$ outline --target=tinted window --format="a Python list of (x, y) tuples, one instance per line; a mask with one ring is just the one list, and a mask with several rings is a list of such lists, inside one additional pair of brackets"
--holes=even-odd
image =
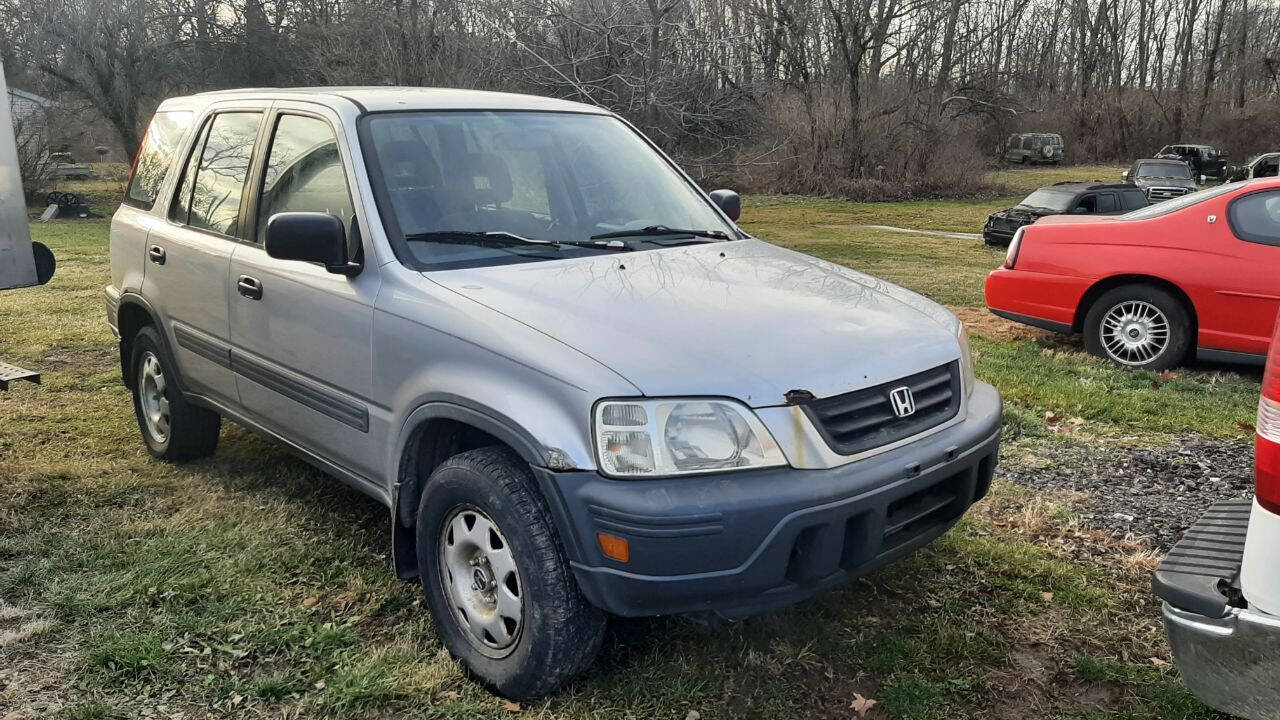
[(161, 185), (177, 151), (181, 140), (192, 121), (192, 113), (184, 111), (157, 112), (148, 128), (138, 153), (126, 195), (125, 203), (149, 210), (154, 204)]
[(1184, 163), (1178, 162), (1153, 162), (1137, 164), (1137, 177), (1144, 178), (1163, 178), (1190, 179), (1192, 176), (1190, 167)]
[(1121, 193), (1125, 210), (1134, 210), (1148, 206), (1148, 201), (1144, 193), (1139, 190), (1126, 190)]
[(1087, 194), (1080, 197), (1073, 209), (1083, 209), (1088, 212), (1092, 213), (1097, 211), (1097, 195)]
[(211, 123), (206, 122), (196, 139), (190, 152), (182, 174), (180, 184), (170, 208), (169, 215), (170, 219), (184, 224), (188, 222), (192, 189), (192, 185), (196, 176), (196, 169), (199, 163)]
[(328, 123), (320, 119), (294, 115), (282, 115), (277, 123), (264, 175), (262, 198), (258, 213), (258, 238), (264, 238), (266, 220), (276, 213), (291, 211), (324, 212), (341, 218), (349, 233), (353, 207), (334, 132)]
[(1019, 205), (1026, 207), (1045, 209), (1058, 213), (1066, 212), (1075, 196), (1071, 192), (1046, 188), (1042, 188), (1028, 195)]
[(1272, 245), (1280, 245), (1280, 191), (1264, 191), (1240, 197), (1231, 204), (1228, 211), (1231, 227), (1237, 236), (1247, 241)]
[(1255, 170), (1254, 177), (1276, 177), (1280, 172), (1280, 156), (1276, 156), (1259, 162)]
[(229, 112), (215, 115), (206, 124), (201, 141), (196, 143), (187, 167), (170, 218), (193, 227), (235, 237), (239, 231), (238, 219), (244, 187), (261, 118), (261, 113)]
[(1115, 195), (1110, 193), (1101, 193), (1097, 195), (1097, 201), (1096, 212), (1103, 213), (1114, 212), (1117, 208)]

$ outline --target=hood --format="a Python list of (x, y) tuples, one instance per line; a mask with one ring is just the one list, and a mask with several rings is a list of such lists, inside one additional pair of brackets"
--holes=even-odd
[(1033, 222), (1039, 218), (1053, 214), (1044, 210), (1021, 206), (1017, 206), (992, 213), (989, 217), (991, 218), (1021, 222)]
[(471, 300), (517, 320), (603, 363), (651, 397), (688, 395), (732, 397), (757, 407), (783, 404), (786, 392), (799, 389), (824, 397), (896, 379), (959, 358), (955, 317), (942, 306), (877, 278), (757, 240), (747, 240), (539, 262), (425, 273), (427, 278)]
[(1198, 187), (1193, 179), (1185, 178), (1173, 178), (1151, 177), (1149, 178), (1135, 178), (1132, 183), (1140, 188), (1159, 187), (1186, 187), (1194, 189)]

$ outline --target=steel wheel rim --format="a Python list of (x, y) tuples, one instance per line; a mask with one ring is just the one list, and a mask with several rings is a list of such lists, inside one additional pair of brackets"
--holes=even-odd
[(514, 650), (523, 629), (523, 585), (510, 544), (498, 527), (486, 513), (472, 506), (460, 506), (452, 511), (443, 524), (439, 540), (440, 580), (451, 616), (473, 647), (484, 655), (494, 658), (504, 657)]
[(153, 352), (147, 351), (143, 356), (140, 365), (138, 383), (139, 395), (143, 418), (147, 431), (156, 442), (163, 443), (167, 440), (171, 423), (169, 402), (166, 396), (167, 383), (159, 359)]
[(1158, 307), (1146, 301), (1138, 300), (1129, 300), (1118, 303), (1106, 312), (1101, 320), (1100, 337), (1103, 349), (1112, 360), (1127, 366), (1143, 365), (1160, 356), (1169, 346), (1171, 331), (1168, 318)]

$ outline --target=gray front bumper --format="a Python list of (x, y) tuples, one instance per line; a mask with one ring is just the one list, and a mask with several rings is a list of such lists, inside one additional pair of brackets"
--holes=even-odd
[(1273, 720), (1280, 717), (1280, 618), (1247, 609), (1233, 611), (1223, 618), (1211, 618), (1178, 609), (1165, 602), (1163, 614), (1169, 642), (1184, 683), (1193, 694), (1206, 704), (1218, 710), (1252, 720)]

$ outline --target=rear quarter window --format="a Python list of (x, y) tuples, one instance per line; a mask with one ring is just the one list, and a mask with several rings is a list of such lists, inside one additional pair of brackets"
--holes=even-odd
[(192, 121), (193, 115), (188, 111), (167, 111), (156, 113), (145, 134), (137, 155), (124, 200), (126, 204), (146, 210), (151, 209), (156, 200), (165, 177), (178, 152), (181, 141)]
[(1231, 228), (1237, 237), (1250, 242), (1280, 246), (1280, 190), (1253, 193), (1239, 198), (1229, 205), (1228, 216)]

